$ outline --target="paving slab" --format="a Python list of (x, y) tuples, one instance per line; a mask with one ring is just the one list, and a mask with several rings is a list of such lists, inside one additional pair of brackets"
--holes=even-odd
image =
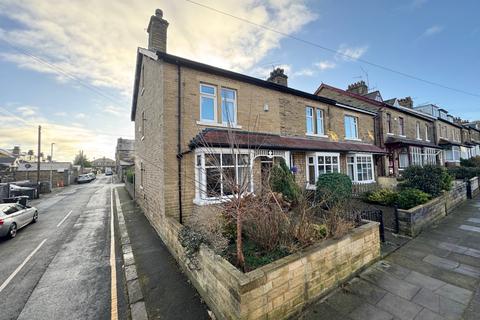
[(391, 314), (376, 307), (369, 304), (365, 304), (363, 305), (351, 312), (350, 317), (351, 319), (356, 320), (393, 320), (394, 316)]
[(460, 303), (445, 297), (439, 295), (430, 290), (426, 289), (422, 289), (412, 300), (412, 302), (429, 309), (435, 313), (440, 315), (446, 319), (458, 319), (460, 318), (465, 307), (464, 305)]
[(422, 260), (429, 263), (435, 266), (449, 270), (452, 270), (458, 267), (460, 264), (459, 262), (429, 254)]
[(387, 293), (384, 298), (382, 298), (376, 306), (403, 320), (413, 320), (422, 309), (422, 307), (418, 305), (400, 297), (392, 294), (391, 293)]
[(437, 294), (450, 299), (456, 301), (465, 305), (469, 305), (468, 304), (472, 298), (473, 292), (456, 286), (450, 284), (446, 284), (446, 285), (434, 291)]
[(424, 309), (416, 316), (415, 320), (445, 320), (445, 318), (436, 313), (433, 312), (428, 309)]
[(473, 226), (469, 225), (461, 225), (459, 228), (463, 230), (469, 231), (476, 232), (480, 233), (480, 227)]
[(468, 223), (469, 222), (480, 224), (480, 218), (471, 218), (467, 219)]
[(435, 290), (445, 285), (446, 283), (440, 280), (431, 277), (420, 273), (415, 271), (411, 271), (409, 275), (404, 280), (412, 284), (431, 290)]
[(380, 299), (384, 297), (387, 291), (358, 277), (356, 277), (347, 284), (347, 290), (353, 294), (355, 294), (363, 298), (365, 301), (374, 305), (380, 301)]
[(412, 298), (420, 289), (420, 287), (394, 277), (387, 274), (384, 272), (373, 269), (368, 272), (361, 274), (360, 277), (375, 284), (377, 286), (384, 289), (389, 292), (404, 298), (408, 300)]

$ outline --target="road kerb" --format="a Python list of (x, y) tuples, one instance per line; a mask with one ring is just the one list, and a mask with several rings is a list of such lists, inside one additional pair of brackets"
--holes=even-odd
[(127, 229), (117, 190), (115, 188), (115, 203), (117, 210), (117, 219), (118, 221), (121, 239), (121, 246), (125, 268), (123, 268), (125, 278), (127, 282), (127, 293), (132, 320), (147, 320), (148, 316), (146, 310), (143, 294), (141, 290), (141, 286), (138, 278), (138, 274), (136, 269), (135, 260), (129, 238)]

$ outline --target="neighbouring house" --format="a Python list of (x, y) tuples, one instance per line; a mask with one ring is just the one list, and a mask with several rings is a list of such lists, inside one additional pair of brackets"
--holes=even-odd
[[(40, 182), (49, 182), (52, 176), (52, 187), (66, 186), (74, 183), (78, 175), (78, 170), (75, 169), (70, 162), (40, 162)], [(37, 183), (37, 162), (20, 162), (15, 173), (15, 180), (18, 181), (28, 180), (34, 183)]]
[(315, 94), (329, 98), (360, 108), (368, 109), (376, 114), (375, 122), (376, 142), (378, 146), (387, 150), (388, 154), (383, 157), (379, 176), (397, 176), (406, 168), (411, 165), (437, 164), (441, 163), (441, 149), (436, 143), (434, 130), (435, 126), (435, 118), (414, 110), (412, 98), (408, 97), (401, 99), (395, 98), (384, 101), (379, 91), (370, 92), (367, 85), (363, 80), (350, 85), (345, 90), (325, 84), (320, 85)]
[(13, 179), (13, 175), (16, 168), (16, 158), (17, 158), (15, 154), (9, 151), (4, 149), (0, 149), (0, 182), (8, 182), (12, 180)]
[(460, 165), (461, 151), (461, 147), (464, 146), (462, 142), (462, 125), (455, 122), (453, 116), (449, 114), (447, 110), (441, 108), (433, 104), (425, 104), (427, 105), (416, 106), (414, 109), (435, 118), (435, 126), (436, 144), (443, 148), (442, 157), (442, 164), (449, 166), (456, 166)]
[(227, 176), (238, 180), (245, 176), (249, 183), (249, 192), (260, 192), (265, 174), (273, 164), (283, 159), (295, 175), (295, 179), (300, 185), (313, 188), (319, 175), (331, 172), (342, 172), (348, 174), (354, 182), (365, 184), (375, 182), (379, 169), (380, 158), (385, 154), (385, 150), (375, 144), (375, 112), (366, 108), (358, 107), (288, 87), (288, 78), (282, 69), (274, 69), (267, 81), (172, 55), (166, 52), (166, 31), (169, 23), (163, 19), (161, 11), (157, 10), (156, 15), (151, 18), (147, 31), (149, 35), (149, 49), (138, 48), (131, 118), (135, 123), (135, 187), (136, 199), (154, 225), (160, 226), (164, 217), (173, 217), (182, 223), (204, 206), (228, 199), (233, 192), (222, 182)]
[(104, 157), (93, 160), (91, 163), (91, 168), (96, 171), (106, 172), (105, 171), (105, 169), (108, 168), (112, 168), (112, 171), (116, 166), (116, 161), (105, 157)]
[(117, 176), (120, 177), (121, 181), (124, 181), (125, 170), (133, 166), (134, 166), (135, 154), (135, 150), (134, 146), (135, 144), (135, 140), (119, 138), (117, 139), (116, 154), (115, 153), (116, 170)]

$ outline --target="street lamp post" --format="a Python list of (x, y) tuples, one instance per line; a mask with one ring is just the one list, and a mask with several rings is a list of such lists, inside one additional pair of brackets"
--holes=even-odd
[(51, 147), (50, 160), (50, 190), (52, 190), (53, 186), (53, 172), (52, 168), (53, 164), (52, 166), (53, 158), (53, 147), (55, 143), (51, 143)]

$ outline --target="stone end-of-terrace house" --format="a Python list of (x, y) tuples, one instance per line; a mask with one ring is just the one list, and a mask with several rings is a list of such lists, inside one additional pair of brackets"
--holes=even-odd
[(376, 114), (368, 110), (338, 103), (334, 100), (322, 97), (288, 87), (288, 78), (281, 69), (274, 70), (267, 81), (179, 57), (166, 53), (167, 24), (160, 9), (151, 19), (147, 30), (149, 34), (149, 49), (138, 48), (131, 116), (131, 120), (135, 122), (135, 189), (137, 201), (155, 227), (160, 227), (163, 217), (172, 217), (183, 223), (193, 213), (211, 204), (227, 200), (233, 192), (222, 183), (226, 176), (239, 180), (246, 176), (250, 192), (258, 192), (262, 184), (262, 171), (268, 170), (274, 162), (283, 159), (291, 169), (300, 185), (313, 188), (316, 180), (320, 174), (331, 172), (347, 172), (353, 180), (360, 183), (370, 183), (376, 180), (378, 157), (386, 152), (375, 144), (374, 123)]
[(382, 162), (380, 176), (397, 176), (406, 168), (411, 165), (441, 164), (441, 148), (436, 144), (435, 133), (435, 118), (413, 109), (413, 100), (409, 97), (401, 99), (395, 98), (384, 101), (379, 91), (369, 92), (368, 86), (363, 80), (348, 86), (346, 90), (323, 84), (316, 90), (315, 94), (336, 100), (356, 107), (368, 109), (377, 114), (375, 123), (376, 141), (378, 146), (387, 150), (388, 154), (382, 158)]
[(462, 153), (462, 148), (470, 148), (470, 146), (463, 143), (462, 140), (462, 131), (463, 127), (462, 124), (456, 122), (454, 117), (448, 113), (448, 111), (433, 104), (426, 104), (426, 105), (415, 106), (415, 110), (431, 116), (435, 119), (435, 128), (436, 144), (443, 149), (441, 163), (448, 167), (455, 166), (459, 166)]

